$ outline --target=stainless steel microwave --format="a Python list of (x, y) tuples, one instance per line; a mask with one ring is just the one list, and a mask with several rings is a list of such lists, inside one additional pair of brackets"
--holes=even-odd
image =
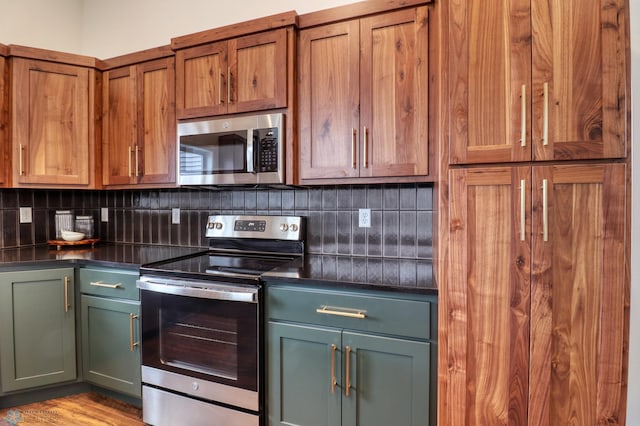
[(193, 120), (179, 123), (177, 131), (178, 137), (178, 162), (179, 166), (178, 179), (179, 185), (219, 185), (284, 184), (284, 156), (283, 143), (284, 115), (280, 113), (236, 117)]

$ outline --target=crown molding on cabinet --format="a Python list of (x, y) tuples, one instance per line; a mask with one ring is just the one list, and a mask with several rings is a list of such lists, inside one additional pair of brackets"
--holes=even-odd
[(12, 44), (8, 46), (8, 56), (19, 57), (31, 59), (43, 60), (53, 62), (70, 65), (80, 66), (92, 68), (96, 68), (97, 59), (94, 57), (55, 51)]

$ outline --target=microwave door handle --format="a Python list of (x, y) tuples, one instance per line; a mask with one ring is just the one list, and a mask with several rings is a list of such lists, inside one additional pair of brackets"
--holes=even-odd
[(246, 154), (247, 168), (247, 173), (256, 173), (255, 167), (254, 162), (255, 164), (254, 149), (254, 138), (253, 140), (254, 129), (250, 127), (247, 131), (247, 150)]

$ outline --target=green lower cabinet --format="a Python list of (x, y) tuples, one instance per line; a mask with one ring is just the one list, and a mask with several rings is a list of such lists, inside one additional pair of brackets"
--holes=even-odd
[(77, 378), (76, 365), (75, 312), (74, 289), (74, 268), (64, 268), (0, 273), (0, 371), (2, 392), (7, 392), (60, 383), (73, 380)]
[(141, 394), (140, 349), (140, 326), (139, 317), (141, 304), (137, 301), (122, 300), (91, 296), (82, 294), (81, 299), (82, 348), (83, 360), (83, 372), (84, 380), (109, 389), (140, 398)]
[(336, 329), (270, 321), (267, 328), (268, 408), (268, 421), (270, 425), (332, 426), (340, 425), (379, 426), (423, 426), (429, 424), (429, 383), (430, 343), (346, 331)]

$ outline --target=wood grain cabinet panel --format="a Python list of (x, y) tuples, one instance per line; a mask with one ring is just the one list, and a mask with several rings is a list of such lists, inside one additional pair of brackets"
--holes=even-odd
[(21, 58), (12, 58), (12, 111), (13, 169), (13, 185), (17, 187), (35, 185), (42, 186), (89, 187), (95, 184), (91, 175), (95, 159), (93, 138), (90, 132), (93, 120), (93, 92), (94, 70), (85, 67)]
[(274, 30), (232, 39), (178, 50), (176, 54), (177, 66), (177, 114), (180, 119), (281, 108), (287, 106), (287, 55), (288, 49), (286, 28)]
[(495, 425), (624, 424), (626, 404), (626, 338), (625, 308), (628, 304), (626, 237), (626, 167), (623, 163), (602, 165), (570, 165), (461, 169), (450, 171), (451, 254), (449, 281), (443, 295), (448, 301), (448, 360), (446, 411), (440, 413), (444, 425)]
[(322, 182), (327, 179), (401, 177), (427, 176), (428, 171), (428, 7), (424, 6), (301, 30), (299, 38), (299, 97), (299, 131), (300, 155), (299, 174), (301, 180)]
[(509, 162), (513, 161), (623, 158), (627, 156), (627, 112), (629, 107), (627, 65), (625, 0), (581, 0), (550, 2), (539, 0), (492, 0), (481, 2), (466, 0), (449, 3), (449, 21), (450, 119), (450, 164)]
[(103, 185), (112, 187), (120, 185), (171, 186), (176, 182), (176, 127), (175, 104), (175, 61), (173, 57), (168, 57), (106, 71), (103, 75), (103, 110), (104, 114), (103, 127)]

